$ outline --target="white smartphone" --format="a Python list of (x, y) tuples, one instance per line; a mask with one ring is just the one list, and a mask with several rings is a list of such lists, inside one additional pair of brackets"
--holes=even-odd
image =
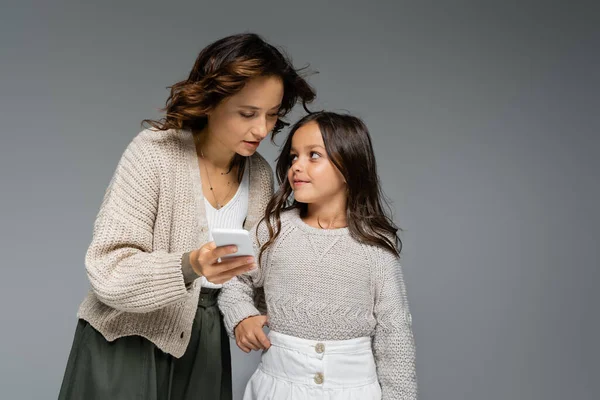
[(244, 229), (213, 229), (211, 232), (214, 241), (217, 247), (224, 246), (233, 245), (237, 246), (238, 250), (237, 252), (224, 256), (223, 258), (242, 256), (255, 256), (252, 243), (249, 236), (249, 232)]

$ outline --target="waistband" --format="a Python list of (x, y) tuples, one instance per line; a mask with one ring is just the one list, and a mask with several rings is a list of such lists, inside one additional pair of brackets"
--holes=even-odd
[(336, 341), (320, 341), (303, 339), (271, 331), (268, 336), (272, 346), (263, 353), (259, 367), (262, 372), (276, 379), (312, 387), (326, 389), (335, 389), (354, 388), (369, 385), (375, 385), (378, 381), (375, 361), (372, 350), (370, 337), (361, 337), (353, 339)]
[(269, 334), (269, 339), (272, 345), (296, 351), (311, 356), (319, 358), (327, 354), (349, 354), (367, 351), (371, 351), (371, 337), (362, 337), (345, 340), (327, 341), (323, 341), (311, 340), (283, 334), (272, 331)]
[(218, 296), (221, 290), (217, 288), (212, 288), (202, 287), (201, 290), (198, 302), (198, 307), (209, 307), (217, 305)]

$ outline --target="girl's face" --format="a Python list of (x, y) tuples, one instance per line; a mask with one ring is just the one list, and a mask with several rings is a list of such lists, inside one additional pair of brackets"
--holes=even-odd
[(331, 161), (327, 154), (321, 132), (316, 122), (311, 121), (299, 128), (293, 135), (290, 153), (291, 165), (288, 171), (288, 180), (294, 192), (294, 199), (299, 202), (310, 204), (314, 203), (325, 204), (332, 201), (346, 200), (346, 183), (344, 177)]
[(222, 101), (215, 107), (207, 113), (209, 136), (225, 149), (243, 156), (251, 156), (257, 149), (261, 141), (272, 131), (279, 116), (279, 109), (284, 95), (283, 83), (279, 77), (268, 76), (255, 78), (247, 82), (243, 89)]

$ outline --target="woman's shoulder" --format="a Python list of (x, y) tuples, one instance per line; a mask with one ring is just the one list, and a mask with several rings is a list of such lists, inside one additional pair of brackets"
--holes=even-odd
[(120, 164), (125, 165), (131, 165), (130, 170), (141, 171), (146, 171), (155, 175), (163, 173), (167, 171), (177, 171), (186, 161), (185, 154), (186, 142), (185, 131), (170, 130), (162, 131), (150, 129), (144, 129), (133, 137), (122, 154)]
[(255, 169), (271, 175), (273, 174), (273, 170), (269, 163), (267, 161), (260, 153), (256, 152), (248, 158), (250, 158), (251, 169)]
[(146, 150), (151, 152), (164, 151), (170, 148), (175, 148), (184, 146), (187, 132), (185, 131), (171, 129), (167, 130), (158, 130), (150, 128), (147, 128), (138, 133), (132, 140), (131, 145), (140, 146)]

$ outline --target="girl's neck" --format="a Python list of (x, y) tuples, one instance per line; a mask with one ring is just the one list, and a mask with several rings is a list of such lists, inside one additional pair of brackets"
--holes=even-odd
[(228, 170), (235, 154), (224, 146), (208, 132), (208, 128), (206, 126), (202, 131), (194, 133), (194, 139), (197, 153), (204, 161), (209, 163), (216, 168), (222, 170)]
[(334, 229), (347, 227), (346, 210), (345, 198), (344, 201), (330, 201), (324, 204), (314, 203), (308, 204), (306, 217), (303, 219), (306, 223), (314, 227), (325, 229)]

